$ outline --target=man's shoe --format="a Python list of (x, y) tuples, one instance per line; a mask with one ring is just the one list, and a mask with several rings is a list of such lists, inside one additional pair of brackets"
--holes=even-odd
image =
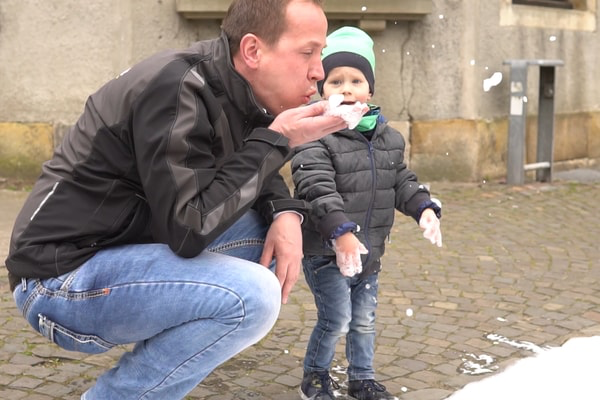
[(367, 380), (357, 380), (349, 381), (348, 390), (348, 395), (350, 399), (361, 400), (398, 400), (398, 398), (387, 391), (385, 386), (372, 379)]
[(321, 373), (315, 372), (305, 373), (299, 390), (299, 394), (303, 400), (332, 400), (336, 398), (333, 392), (333, 389), (339, 389), (339, 385), (334, 381), (333, 381), (328, 372), (323, 372)]

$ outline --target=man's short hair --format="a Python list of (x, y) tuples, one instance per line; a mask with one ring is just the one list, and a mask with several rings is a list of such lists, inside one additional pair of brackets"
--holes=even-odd
[(238, 52), (240, 42), (243, 36), (249, 33), (253, 33), (264, 41), (269, 45), (274, 45), (282, 35), (286, 28), (286, 14), (287, 6), (293, 1), (311, 2), (321, 7), (323, 6), (323, 0), (234, 0), (231, 4), (223, 21), (221, 27), (228, 38), (231, 54), (234, 55)]

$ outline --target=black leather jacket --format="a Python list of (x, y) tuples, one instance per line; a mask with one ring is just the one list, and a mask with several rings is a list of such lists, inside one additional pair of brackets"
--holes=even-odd
[(188, 49), (161, 52), (141, 62), (109, 82), (88, 98), (82, 115), (57, 148), (52, 159), (43, 165), (41, 174), (16, 221), (6, 262), (12, 289), (20, 278), (46, 278), (60, 275), (75, 269), (101, 248), (120, 244), (152, 242), (165, 243), (176, 253), (185, 257), (194, 257), (252, 206), (270, 223), (273, 213), (287, 209), (300, 209), (301, 205), (289, 201), (290, 193), (278, 171), (291, 155), (287, 138), (267, 128), (274, 118), (255, 102), (250, 85), (233, 69), (227, 39), (223, 33), (220, 38), (196, 43)]

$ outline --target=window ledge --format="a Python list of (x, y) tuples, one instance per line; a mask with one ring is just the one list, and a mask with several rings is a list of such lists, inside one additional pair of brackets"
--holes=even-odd
[(576, 9), (568, 10), (556, 8), (530, 6), (518, 4), (512, 4), (510, 0), (502, 0), (500, 11), (500, 26), (523, 26), (528, 27), (557, 29), (587, 31), (592, 32), (596, 30), (596, 4), (597, 0), (585, 0), (586, 6), (581, 9)]
[[(366, 6), (364, 0), (326, 0), (324, 7), (328, 20), (344, 20), (357, 21), (361, 27), (367, 30), (385, 30), (386, 21), (411, 20), (419, 20), (433, 11), (433, 0), (371, 0)], [(176, 11), (188, 19), (222, 19), (225, 15), (231, 1), (227, 0), (176, 0)]]

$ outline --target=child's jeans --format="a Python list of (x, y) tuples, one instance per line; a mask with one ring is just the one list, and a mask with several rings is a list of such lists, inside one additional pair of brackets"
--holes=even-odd
[(304, 372), (321, 372), (329, 370), (335, 354), (336, 344), (340, 337), (346, 334), (346, 357), (348, 361), (348, 380), (374, 379), (373, 363), (375, 339), (375, 313), (377, 305), (378, 281), (378, 274), (373, 274), (362, 280), (357, 277), (344, 277), (335, 263), (335, 257), (313, 256), (304, 258), (303, 263), (304, 274), (307, 282), (314, 296), (318, 312), (318, 321), (310, 337), (304, 362)]
[(124, 399), (181, 399), (219, 365), (265, 336), (277, 320), (281, 299), (279, 281), (269, 269), (257, 264), (262, 252), (267, 226), (256, 213), (250, 211), (214, 242), (208, 250), (193, 258), (180, 258), (164, 244), (140, 244), (119, 246), (102, 250), (76, 270), (61, 276), (44, 280), (30, 279), (16, 287), (14, 295), (18, 307), (32, 326), (46, 337), (65, 349), (89, 353), (99, 353), (121, 344), (136, 343), (132, 351), (124, 354), (115, 367), (99, 377), (96, 383), (81, 398), (88, 400)]

